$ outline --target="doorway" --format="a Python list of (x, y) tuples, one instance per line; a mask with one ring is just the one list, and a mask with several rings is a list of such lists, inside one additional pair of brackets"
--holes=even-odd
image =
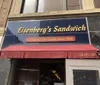
[(15, 74), (16, 72), (14, 79), (15, 77), (15, 84), (13, 85), (64, 85), (65, 83), (65, 59), (21, 59), (19, 60), (18, 58), (17, 63), (16, 69), (15, 72), (16, 70)]

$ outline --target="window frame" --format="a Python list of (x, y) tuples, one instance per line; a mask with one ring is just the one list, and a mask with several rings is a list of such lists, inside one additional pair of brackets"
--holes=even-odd
[[(79, 5), (75, 5), (80, 7), (80, 8), (75, 10), (81, 10), (82, 8), (83, 10), (83, 4), (82, 0), (79, 0)], [(67, 11), (71, 10), (69, 9), (68, 8), (69, 4), (68, 6), (68, 0), (66, 0), (66, 9)], [(74, 10), (76, 9), (70, 9), (73, 10)], [(74, 6), (73, 5), (73, 7), (74, 7)]]
[[(15, 17), (16, 18), (15, 14), (16, 16), (16, 14), (21, 17), (18, 18), (23, 17), (23, 15), (20, 16), (21, 13), (20, 12), (21, 10), (22, 0), (13, 0), (10, 12), (9, 16), (10, 14), (9, 18)], [(70, 14), (76, 14), (78, 11), (79, 14), (84, 12), (87, 13), (88, 13), (86, 10), (85, 12), (86, 9), (90, 9), (90, 8), (94, 9), (95, 12), (95, 8), (94, 5), (93, 0), (89, 1), (85, 0), (82, 0), (82, 9), (79, 13), (79, 10), (76, 10), (75, 12), (72, 10), (70, 10), (70, 12), (67, 10), (63, 11), (65, 15), (66, 11), (67, 12)], [(34, 13), (32, 14), (31, 12), (32, 15), (31, 16), (34, 16), (34, 15), (37, 16), (37, 14), (43, 15), (44, 17), (44, 14), (46, 15), (50, 15), (48, 13), (41, 13), (43, 14), (37, 13), (38, 14)], [(88, 11), (92, 13), (94, 12), (92, 10)], [(90, 2), (90, 3), (89, 7), (88, 4), (86, 3)], [(58, 14), (61, 14), (57, 12), (58, 13), (54, 13), (57, 15)], [(31, 14), (27, 14), (27, 16), (30, 16), (30, 15)], [(96, 9), (96, 11), (97, 11), (97, 10)], [(99, 10), (98, 11), (99, 13)], [(25, 15), (24, 16), (25, 18)], [(29, 19), (30, 19), (30, 18), (29, 17)], [(83, 9), (84, 9), (84, 10), (83, 10)]]
[[(74, 5), (76, 6), (74, 7), (79, 6), (79, 9), (68, 9), (68, 0), (64, 0), (63, 3), (65, 2), (65, 5), (63, 5), (63, 8), (67, 10), (67, 11), (70, 10), (79, 10), (83, 9), (83, 7), (82, 2), (83, 4), (82, 0), (77, 1), (79, 2), (79, 5)], [(39, 7), (39, 1), (41, 0), (36, 0), (36, 4), (37, 2), (35, 12), (32, 13), (44, 13), (42, 12), (38, 12), (39, 10), (38, 11)], [(25, 0), (22, 0), (22, 5), (21, 6), (20, 13), (24, 13)], [(51, 11), (46, 11), (49, 12), (53, 12)], [(73, 7), (75, 6), (70, 6)], [(62, 11), (64, 11), (63, 9)], [(45, 13), (45, 10), (44, 11)]]
[[(99, 80), (100, 78), (100, 60), (96, 60), (88, 59), (90, 60), (83, 59), (85, 60), (79, 59), (81, 60), (77, 59), (79, 60), (66, 59), (65, 64), (66, 62), (66, 79), (65, 77), (66, 81), (66, 85), (74, 85), (73, 72), (73, 70), (97, 70), (99, 74), (98, 77), (99, 75)], [(99, 83), (100, 85), (100, 80)], [(85, 63), (82, 63), (83, 62)]]

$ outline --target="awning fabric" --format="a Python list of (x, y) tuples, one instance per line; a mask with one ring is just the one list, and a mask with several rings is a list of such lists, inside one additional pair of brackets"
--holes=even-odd
[(81, 58), (100, 58), (97, 56), (97, 52), (99, 50), (91, 45), (68, 45), (70, 46), (65, 45), (61, 45), (57, 46), (58, 45), (53, 46), (55, 45), (45, 46), (26, 46), (16, 45), (12, 45), (14, 46), (9, 46), (5, 48), (4, 47), (1, 51), (1, 58), (78, 58), (76, 59)]

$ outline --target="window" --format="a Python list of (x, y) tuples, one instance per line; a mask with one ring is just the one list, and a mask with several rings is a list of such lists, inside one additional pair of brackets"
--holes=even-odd
[(83, 60), (79, 59), (81, 60), (69, 60), (71, 59), (67, 60), (66, 58), (66, 81), (67, 85), (100, 85), (100, 61), (98, 60), (94, 60), (90, 59), (92, 60), (85, 60), (87, 59)]
[(68, 10), (73, 10), (82, 9), (82, 1), (80, 0), (67, 0), (67, 6)]
[(69, 10), (73, 10), (82, 9), (82, 4), (81, 0), (66, 0), (68, 1), (64, 0), (23, 0), (22, 6), (21, 13), (30, 13), (43, 12), (58, 11)]
[(43, 12), (56, 11), (66, 10), (66, 5), (64, 4), (66, 4), (65, 0), (39, 0), (38, 8), (38, 12)]
[(99, 75), (98, 70), (73, 70), (73, 74), (74, 78), (73, 76), (74, 81), (74, 85), (99, 85)]
[(38, 82), (39, 78), (39, 70), (33, 69), (20, 69), (16, 71), (18, 72), (17, 73), (16, 78), (17, 76), (16, 81), (16, 85), (38, 85), (39, 80)]
[(65, 60), (63, 59), (48, 59), (50, 60), (46, 59), (41, 59), (43, 60), (36, 59), (38, 60), (33, 59), (29, 60), (31, 59), (27, 60), (29, 59), (24, 60), (23, 58), (23, 60), (19, 60), (16, 62), (18, 62), (16, 70), (15, 74), (16, 72), (15, 79), (15, 84), (13, 85), (55, 85), (59, 84), (64, 85), (65, 81)]
[(23, 13), (29, 13), (33, 12), (33, 13), (37, 11), (36, 8), (37, 4), (37, 0), (25, 0), (24, 4)]
[(99, 44), (100, 38), (100, 17), (99, 16), (95, 16), (93, 17), (88, 17), (88, 22), (90, 35), (91, 41), (91, 43), (95, 46), (100, 49), (100, 42)]
[(94, 0), (94, 4), (95, 8), (100, 8), (100, 3), (99, 5), (100, 1), (100, 0)]

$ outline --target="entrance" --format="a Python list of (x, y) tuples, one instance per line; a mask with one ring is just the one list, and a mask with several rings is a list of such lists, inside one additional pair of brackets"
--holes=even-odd
[(22, 59), (18, 60), (17, 58), (16, 62), (17, 60), (16, 69), (15, 67), (15, 72), (14, 72), (15, 74), (13, 78), (14, 78), (14, 83), (12, 84), (8, 84), (11, 85), (100, 85), (100, 60), (86, 59), (65, 59), (67, 60), (63, 59)]
[(15, 85), (64, 85), (65, 81), (65, 59), (19, 59), (21, 60), (16, 60), (17, 62), (16, 70), (15, 74), (16, 72), (15, 79)]

